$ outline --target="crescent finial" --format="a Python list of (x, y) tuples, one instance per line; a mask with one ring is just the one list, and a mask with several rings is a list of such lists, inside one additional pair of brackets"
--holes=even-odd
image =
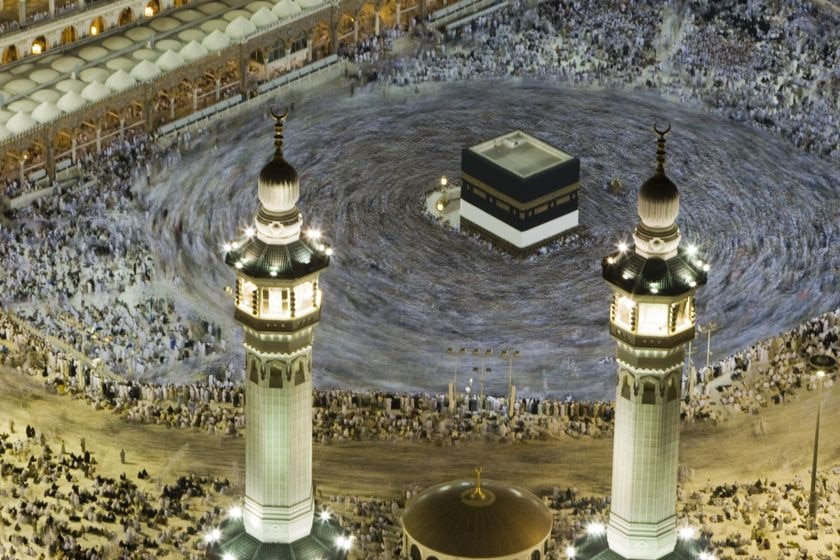
[(288, 108), (285, 108), (282, 114), (276, 114), (273, 108), (270, 111), (271, 116), (277, 121), (279, 122), (280, 121), (285, 120), (288, 114)]
[(670, 132), (671, 128), (671, 122), (666, 120), (667, 126), (664, 130), (660, 130), (658, 127), (658, 121), (655, 121), (653, 127), (655, 132), (661, 137), (663, 137)]

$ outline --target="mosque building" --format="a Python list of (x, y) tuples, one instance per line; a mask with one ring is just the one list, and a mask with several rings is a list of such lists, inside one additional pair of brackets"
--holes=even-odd
[(460, 208), (460, 228), (477, 234), (488, 239), (496, 245), (514, 254), (528, 254), (579, 225), (578, 194), (580, 182), (580, 160), (520, 130), (517, 130), (462, 150)]
[(679, 211), (679, 191), (665, 173), (665, 136), (670, 130), (670, 125), (664, 130), (654, 129), (659, 134), (656, 172), (641, 187), (638, 198), (639, 223), (634, 230), (632, 246), (619, 245), (618, 251), (602, 260), (603, 276), (612, 291), (610, 311), (610, 333), (617, 343), (617, 384), (610, 515), (606, 535), (589, 536), (581, 540), (571, 554), (578, 560), (627, 560), (696, 559), (695, 542), (688, 539), (678, 539), (676, 507), (681, 388), (685, 345), (695, 337), (695, 291), (706, 282), (709, 265), (703, 262), (694, 246), (680, 246), (681, 235), (676, 221)]
[(302, 238), (303, 217), (296, 205), (299, 195), (298, 173), (283, 157), (283, 125), (286, 115), (271, 114), (276, 118), (274, 156), (260, 173), (258, 181), (259, 209), (253, 225), (247, 228), (242, 238), (225, 246), (225, 262), (236, 270), (235, 317), (243, 327), (246, 356), (246, 465), (244, 506), (212, 536), (207, 555), (212, 560), (305, 559), (346, 558), (352, 540), (326, 515), (316, 515), (312, 479), (312, 350), (315, 328), (320, 320), (322, 296), (318, 276), (328, 267), (330, 250), (321, 244), (311, 244)]
[(520, 560), (542, 560), (545, 556), (553, 523), (552, 512), (537, 496), (522, 488), (481, 479), (481, 469), (476, 469), (476, 480), (455, 480), (427, 488), (407, 504), (401, 520), (403, 531), (403, 549), (405, 556), (411, 560), (450, 560), (467, 559)]

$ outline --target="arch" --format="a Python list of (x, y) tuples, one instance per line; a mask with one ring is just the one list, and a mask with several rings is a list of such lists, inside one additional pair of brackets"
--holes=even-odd
[(31, 52), (34, 56), (42, 53), (46, 51), (48, 47), (47, 41), (45, 36), (41, 35), (33, 39), (31, 46)]
[[(152, 17), (160, 12), (161, 8), (160, 4), (158, 0), (149, 0), (144, 8), (144, 17)], [(176, 6), (178, 5), (176, 2)]]
[(105, 31), (106, 25), (104, 18), (102, 16), (98, 16), (91, 21), (88, 29), (89, 35), (94, 36), (98, 35)]
[(667, 400), (670, 401), (677, 399), (678, 395), (677, 386), (675, 382), (675, 375), (671, 375), (668, 380), (667, 393)]
[(75, 42), (77, 38), (77, 34), (75, 26), (69, 25), (62, 30), (60, 36), (60, 45), (66, 45)]
[(312, 41), (313, 58), (318, 59), (322, 58), (328, 55), (332, 52), (332, 34), (330, 28), (329, 22), (325, 20), (319, 20), (313, 27), (310, 33), (310, 37)]
[(422, 560), (422, 556), (419, 549), (416, 544), (412, 544), (410, 550), (410, 556), (411, 560)]
[(126, 25), (134, 20), (134, 15), (132, 9), (129, 7), (127, 7), (121, 11), (118, 17), (117, 22), (118, 26), (122, 26)]
[(10, 45), (4, 49), (2, 59), (2, 63), (5, 64), (16, 61), (18, 58), (18, 53), (17, 49), (15, 45)]
[(270, 367), (269, 388), (283, 388), (283, 375), (286, 365), (278, 362), (278, 365), (272, 364)]
[(541, 560), (541, 554), (539, 550), (534, 550), (531, 554), (530, 560)]
[(188, 4), (189, 3), (188, 0), (174, 0), (174, 7), (180, 7)]
[(621, 397), (630, 400), (631, 398), (631, 390), (629, 382), (627, 377), (625, 377), (621, 389)]
[(258, 48), (252, 51), (249, 55), (249, 60), (261, 66), (265, 64), (265, 58), (262, 49)]
[(259, 383), (258, 370), (258, 364), (256, 360), (252, 360), (250, 367), (249, 374), (249, 381), (256, 383)]

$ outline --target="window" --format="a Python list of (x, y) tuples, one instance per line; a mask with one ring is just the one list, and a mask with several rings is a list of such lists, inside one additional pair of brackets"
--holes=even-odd
[(631, 299), (621, 295), (616, 296), (615, 315), (615, 323), (621, 328), (632, 331), (633, 329), (633, 315), (634, 317), (636, 303)]
[(410, 554), (411, 560), (422, 560), (421, 554), (416, 544), (412, 544), (410, 551)]
[(314, 296), (314, 291), (312, 282), (304, 282), (294, 288), (295, 298), (295, 315), (300, 316), (310, 311), (315, 307)]
[(656, 404), (656, 385), (652, 382), (645, 382), (643, 392), (642, 400), (642, 404)]
[(668, 305), (663, 304), (640, 303), (639, 306), (639, 314), (638, 333), (648, 335), (663, 335), (667, 334)]
[(287, 288), (263, 288), (261, 302), (261, 316), (271, 318), (286, 317), (290, 317), (290, 290)]
[(671, 310), (672, 316), (672, 325), (671, 332), (679, 332), (684, 330), (692, 325), (691, 311), (692, 303), (691, 297), (687, 299), (674, 303)]
[(539, 560), (541, 559), (541, 555), (539, 550), (534, 550), (531, 555), (531, 560)]
[(240, 309), (249, 313), (253, 313), (256, 311), (253, 307), (256, 288), (256, 285), (249, 281), (238, 279), (237, 284), (238, 299), (237, 304)]

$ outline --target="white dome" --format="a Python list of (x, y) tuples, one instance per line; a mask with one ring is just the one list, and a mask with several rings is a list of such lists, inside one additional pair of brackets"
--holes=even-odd
[(37, 125), (37, 122), (29, 115), (22, 112), (18, 112), (6, 123), (6, 127), (9, 132), (13, 134), (18, 134), (30, 129)]
[(277, 17), (282, 19), (296, 15), (302, 12), (302, 10), (300, 6), (292, 0), (282, 0), (273, 6), (272, 11)]
[(100, 82), (95, 80), (83, 89), (81, 93), (82, 97), (90, 101), (95, 102), (104, 98), (111, 94), (111, 90)]
[(230, 38), (219, 30), (215, 30), (205, 37), (201, 44), (206, 49), (213, 52), (222, 50), (230, 45)]
[(168, 50), (158, 58), (156, 63), (158, 67), (165, 71), (171, 71), (185, 64), (184, 58), (171, 50)]
[(31, 117), (36, 121), (43, 124), (51, 121), (61, 116), (62, 112), (55, 104), (47, 101), (44, 101), (32, 112)]
[(72, 112), (80, 108), (86, 104), (86, 100), (78, 93), (74, 91), (69, 91), (60, 98), (57, 103), (58, 108), (65, 112)]
[(109, 88), (115, 91), (122, 91), (134, 86), (137, 82), (137, 80), (124, 70), (119, 69), (106, 80), (105, 85)]
[(133, 68), (130, 75), (140, 81), (149, 81), (161, 74), (161, 69), (155, 64), (147, 60), (143, 60)]
[(183, 57), (185, 61), (193, 61), (202, 58), (208, 54), (208, 50), (195, 40), (192, 40), (181, 49), (179, 54)]
[(250, 21), (258, 28), (265, 28), (278, 21), (278, 16), (268, 9), (264, 7), (262, 7), (250, 17)]
[(256, 26), (250, 21), (241, 16), (239, 16), (228, 24), (225, 30), (225, 34), (232, 39), (240, 39), (252, 34), (256, 31)]

